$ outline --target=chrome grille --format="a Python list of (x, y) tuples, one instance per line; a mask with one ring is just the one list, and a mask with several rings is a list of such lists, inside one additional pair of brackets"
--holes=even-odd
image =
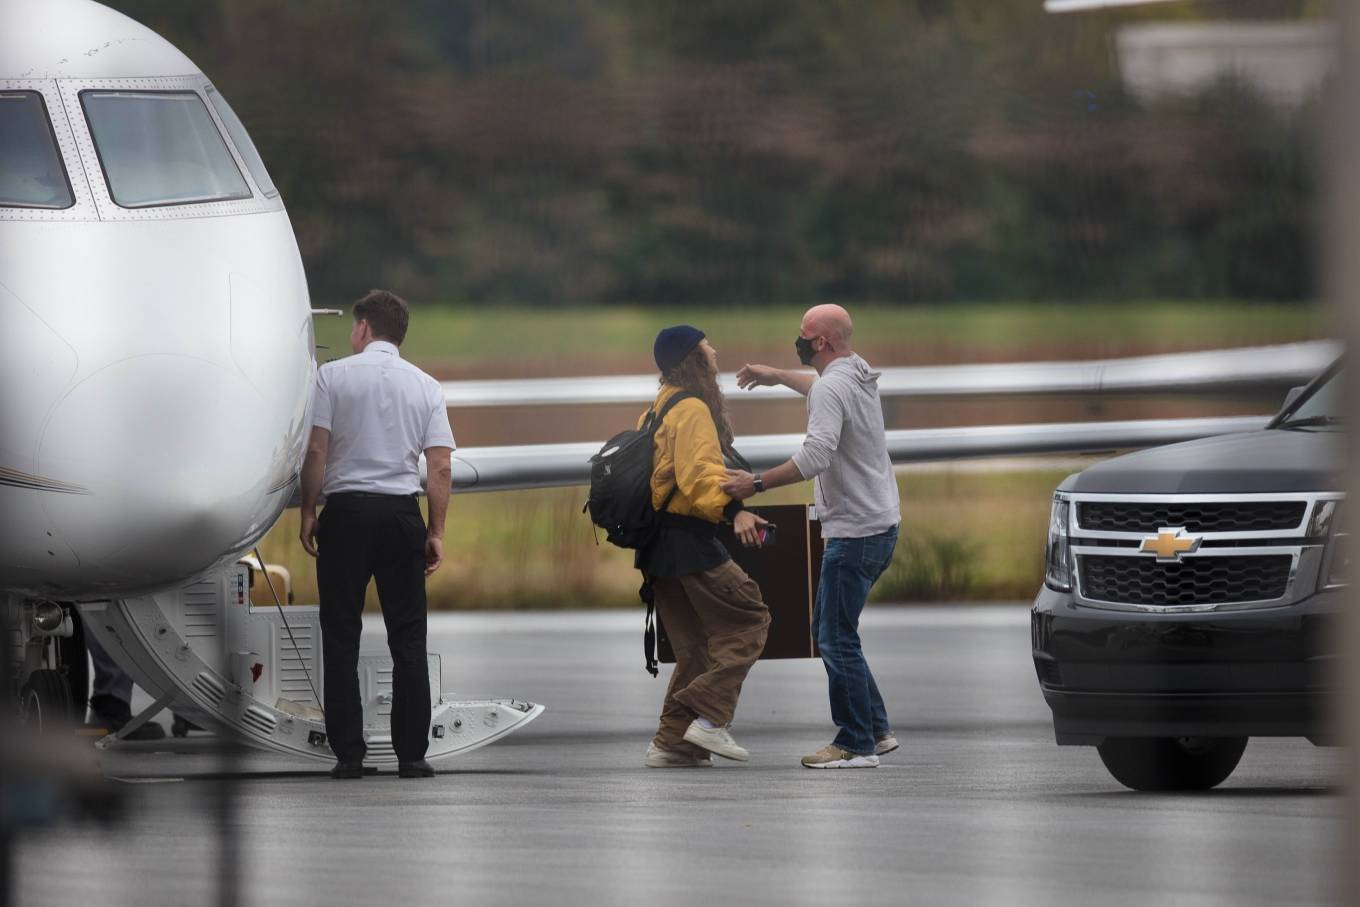
[(1288, 587), (1293, 559), (1289, 554), (1273, 555), (1224, 556), (1186, 558), (1178, 563), (1165, 563), (1146, 557), (1109, 556), (1085, 554), (1079, 558), (1082, 595), (1092, 600), (1133, 605), (1162, 606), (1187, 605), (1213, 605), (1281, 599)]
[(1178, 502), (1174, 503), (1097, 501), (1077, 502), (1077, 524), (1080, 529), (1115, 532), (1155, 532), (1164, 527), (1184, 527), (1188, 533), (1246, 531), (1290, 530), (1297, 528), (1305, 517), (1306, 501), (1286, 501)]

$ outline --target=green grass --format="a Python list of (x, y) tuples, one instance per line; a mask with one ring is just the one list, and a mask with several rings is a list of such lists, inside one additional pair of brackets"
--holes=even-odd
[[(1155, 301), (1094, 304), (1015, 303), (854, 306), (857, 345), (882, 365), (1045, 357), (1087, 357), (1292, 341), (1325, 336), (1327, 327), (1321, 308), (1305, 304)], [(654, 331), (667, 324), (687, 321), (701, 326), (725, 353), (728, 369), (744, 355), (792, 355), (792, 343), (804, 306), (542, 309), (425, 305), (415, 308), (403, 355), (428, 368), (479, 377), (535, 373), (605, 373), (648, 368)], [(455, 496), (451, 514), (446, 565), (428, 583), (431, 607), (444, 609), (635, 606), (638, 580), (629, 553), (595, 541), (586, 517), (580, 515), (583, 488)], [(904, 533), (893, 565), (878, 586), (875, 597), (896, 601), (1029, 598), (1039, 586), (1049, 498), (1063, 472), (912, 472), (903, 477)], [(297, 511), (289, 511), (265, 540), (266, 559), (285, 563), (293, 572), (298, 601), (315, 601), (314, 567), (296, 541)], [(317, 318), (318, 342), (330, 347), (321, 360), (347, 354), (350, 318)], [(767, 494), (768, 504), (810, 500), (809, 485)]]
[[(1026, 350), (1065, 350), (1074, 357), (1148, 350), (1194, 348), (1296, 340), (1323, 336), (1326, 326), (1321, 308), (1312, 304), (1152, 301), (1078, 304), (1034, 303), (947, 303), (923, 305), (855, 305), (856, 340), (866, 348), (961, 349), (976, 357), (1025, 354)], [(403, 354), (414, 361), (511, 366), (518, 360), (611, 357), (647, 358), (657, 329), (668, 324), (687, 322), (701, 326), (717, 344), (790, 348), (804, 307), (799, 305), (660, 308), (614, 307), (529, 309), (429, 303), (415, 307)], [(317, 318), (318, 343), (332, 348), (328, 356), (348, 354), (349, 318)]]
[[(456, 495), (451, 504), (445, 564), (427, 583), (430, 607), (439, 610), (634, 607), (639, 580), (630, 553), (601, 541), (598, 547), (587, 517), (581, 514), (582, 488)], [(1033, 595), (1042, 577), (1042, 552), (1052, 491), (1067, 471), (1000, 472), (913, 472), (899, 477), (904, 516), (902, 537), (893, 564), (874, 592), (877, 600), (908, 601), (1026, 599)], [(290, 568), (297, 603), (316, 602), (314, 563), (297, 543), (298, 512), (290, 509), (261, 544), (266, 560)], [(760, 501), (767, 504), (809, 502), (810, 484), (772, 491)], [(370, 587), (369, 604), (377, 604)]]

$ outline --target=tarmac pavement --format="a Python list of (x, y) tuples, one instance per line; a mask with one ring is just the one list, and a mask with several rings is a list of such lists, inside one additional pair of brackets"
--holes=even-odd
[[(654, 680), (642, 670), (641, 612), (437, 615), (431, 621), (430, 650), (442, 653), (446, 697), (514, 696), (547, 704), (547, 714), (510, 738), (443, 764), (434, 780), (400, 780), (391, 773), (349, 782), (330, 782), (323, 767), (248, 752), (232, 774), (240, 904), (517, 904), (588, 905), (869, 904), (1309, 903), (1329, 901), (1341, 835), (1340, 754), (1297, 740), (1252, 740), (1236, 773), (1219, 789), (1205, 794), (1149, 795), (1125, 791), (1107, 775), (1093, 748), (1057, 748), (1030, 661), (1027, 609), (1017, 606), (870, 607), (864, 622), (865, 647), (903, 747), (874, 770), (808, 771), (797, 760), (832, 738), (823, 671), (819, 661), (762, 661), (748, 679), (732, 734), (753, 753), (749, 764), (722, 763), (710, 769), (648, 770), (641, 765), (670, 669)], [(132, 813), (112, 831), (76, 824), (27, 833), (17, 849), (18, 904), (162, 905), (215, 903), (224, 841), (216, 821), (223, 746), (204, 734), (182, 742), (125, 744), (104, 755), (104, 772), (131, 792)], [(366, 624), (366, 648), (382, 648), (381, 622)]]

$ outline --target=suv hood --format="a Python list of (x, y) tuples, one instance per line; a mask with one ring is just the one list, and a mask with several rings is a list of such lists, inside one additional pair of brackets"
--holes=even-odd
[(1063, 491), (1120, 494), (1193, 494), (1256, 493), (1342, 490), (1344, 432), (1336, 431), (1290, 430), (1264, 430), (1200, 439), (1136, 452), (1104, 461), (1066, 479), (1057, 489)]

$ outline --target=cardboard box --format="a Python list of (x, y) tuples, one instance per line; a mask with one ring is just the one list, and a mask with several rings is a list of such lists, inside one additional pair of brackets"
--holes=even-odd
[[(747, 549), (737, 541), (730, 526), (723, 526), (718, 534), (737, 562), (761, 588), (762, 597), (771, 613), (771, 625), (762, 659), (807, 658), (819, 657), (811, 623), (820, 571), (823, 548), (819, 522), (810, 518), (811, 508), (806, 505), (779, 505), (748, 508), (777, 526), (776, 544), (758, 549)], [(659, 614), (657, 618), (659, 661), (674, 664), (674, 655)]]

